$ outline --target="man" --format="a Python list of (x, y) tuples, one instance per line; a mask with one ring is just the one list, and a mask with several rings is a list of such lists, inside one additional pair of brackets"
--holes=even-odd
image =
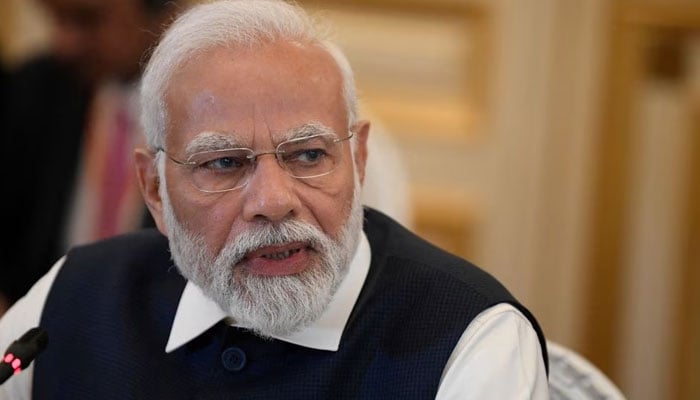
[(429, 245), (377, 211), (362, 208), (358, 197), (365, 170), (370, 123), (358, 120), (352, 71), (342, 53), (313, 28), (306, 15), (298, 7), (274, 0), (220, 1), (191, 9), (173, 24), (154, 52), (142, 80), (141, 97), (148, 147), (135, 151), (141, 189), (158, 228), (73, 249), (0, 321), (0, 345), (4, 346), (34, 325), (47, 329), (50, 344), (29, 369), (12, 378), (0, 392), (11, 398), (52, 398), (385, 398), (505, 398), (547, 398), (545, 341), (535, 319), (496, 280), (474, 266)]
[(6, 198), (2, 222), (14, 232), (2, 245), (3, 264), (0, 268), (0, 298), (12, 303), (25, 293), (70, 246), (138, 228), (143, 224), (152, 226), (139, 192), (131, 160), (133, 146), (142, 135), (138, 130), (137, 82), (140, 75), (144, 52), (155, 43), (162, 28), (176, 10), (172, 0), (41, 0), (53, 22), (51, 53), (31, 60), (7, 77), (7, 86), (0, 91), (0, 128), (4, 160), (10, 165), (22, 166), (6, 176), (5, 184), (15, 194)]

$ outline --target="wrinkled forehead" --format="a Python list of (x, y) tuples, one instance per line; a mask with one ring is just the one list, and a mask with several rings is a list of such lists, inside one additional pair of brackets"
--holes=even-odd
[(170, 118), (166, 143), (181, 148), (196, 146), (201, 142), (219, 146), (227, 142), (234, 147), (253, 147), (258, 142), (263, 146), (298, 136), (329, 132), (341, 135), (347, 128), (348, 120), (346, 104), (343, 95), (341, 74), (335, 62), (327, 52), (315, 46), (302, 46), (294, 43), (280, 42), (256, 48), (246, 49), (214, 48), (200, 53), (176, 70), (166, 91), (166, 108)]

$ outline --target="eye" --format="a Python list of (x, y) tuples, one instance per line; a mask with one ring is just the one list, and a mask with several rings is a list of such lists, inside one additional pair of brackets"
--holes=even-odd
[(195, 154), (190, 161), (195, 170), (203, 171), (222, 172), (231, 172), (241, 170), (248, 166), (249, 162), (248, 153), (239, 149), (232, 149), (234, 150), (229, 150), (206, 152)]
[(304, 177), (317, 176), (328, 172), (333, 169), (337, 155), (337, 145), (333, 140), (334, 136), (330, 135), (318, 135), (299, 139), (293, 139), (278, 146), (278, 150), (282, 155), (283, 161), (288, 170), (295, 176), (300, 177)]
[(222, 157), (211, 160), (198, 165), (197, 168), (200, 168), (214, 170), (224, 170), (239, 169), (243, 167), (246, 162), (246, 158), (226, 156), (228, 157)]
[(205, 168), (218, 169), (222, 169), (239, 168), (243, 166), (243, 164), (240, 160), (230, 157), (222, 157), (209, 162), (204, 165)]
[(312, 164), (317, 163), (321, 161), (327, 156), (327, 152), (323, 149), (319, 148), (308, 148), (304, 149), (300, 149), (285, 155), (285, 161), (289, 163)]

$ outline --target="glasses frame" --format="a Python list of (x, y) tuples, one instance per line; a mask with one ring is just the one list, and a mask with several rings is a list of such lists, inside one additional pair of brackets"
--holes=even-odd
[[(319, 134), (291, 139), (281, 142), (274, 148), (276, 150), (256, 152), (252, 149), (244, 147), (237, 147), (198, 152), (190, 155), (186, 161), (181, 160), (173, 156), (163, 147), (156, 147), (155, 152), (163, 152), (171, 161), (180, 166), (192, 169), (197, 166), (197, 163), (189, 160), (198, 154), (207, 153), (227, 152), (235, 150), (249, 152), (246, 158), (251, 161), (253, 171), (260, 156), (267, 155), (275, 155), (278, 164), (288, 175), (297, 179), (309, 179), (327, 175), (332, 173), (336, 169), (337, 165), (329, 171), (320, 174), (309, 176), (295, 176), (286, 166), (281, 156), (286, 152), (280, 151), (280, 147), (290, 143), (298, 142), (311, 139), (322, 136), (329, 136), (328, 132)], [(192, 181), (191, 182), (194, 187), (200, 191), (206, 193), (221, 193), (239, 189), (247, 185), (249, 179), (245, 179), (243, 183), (232, 188), (216, 190), (206, 190), (199, 187)], [(334, 144), (349, 140), (354, 137), (354, 132), (350, 129), (349, 135), (343, 138), (336, 138), (331, 142)]]

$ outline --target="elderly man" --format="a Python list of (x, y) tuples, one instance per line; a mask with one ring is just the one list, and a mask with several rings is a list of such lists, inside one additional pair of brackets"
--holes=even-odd
[(100, 398), (334, 398), (467, 398), (492, 399), (547, 398), (544, 337), (534, 318), (496, 280), (474, 266), (429, 245), (377, 211), (362, 208), (358, 197), (364, 174), (369, 123), (357, 119), (355, 90), (350, 66), (340, 51), (315, 31), (307, 16), (299, 8), (277, 0), (220, 1), (191, 9), (172, 25), (151, 57), (142, 82), (141, 97), (148, 148), (135, 151), (142, 192), (158, 228), (73, 249), (0, 321), (0, 342), (3, 346), (37, 324), (48, 331), (50, 344), (29, 369), (10, 379), (0, 394), (12, 398)]

